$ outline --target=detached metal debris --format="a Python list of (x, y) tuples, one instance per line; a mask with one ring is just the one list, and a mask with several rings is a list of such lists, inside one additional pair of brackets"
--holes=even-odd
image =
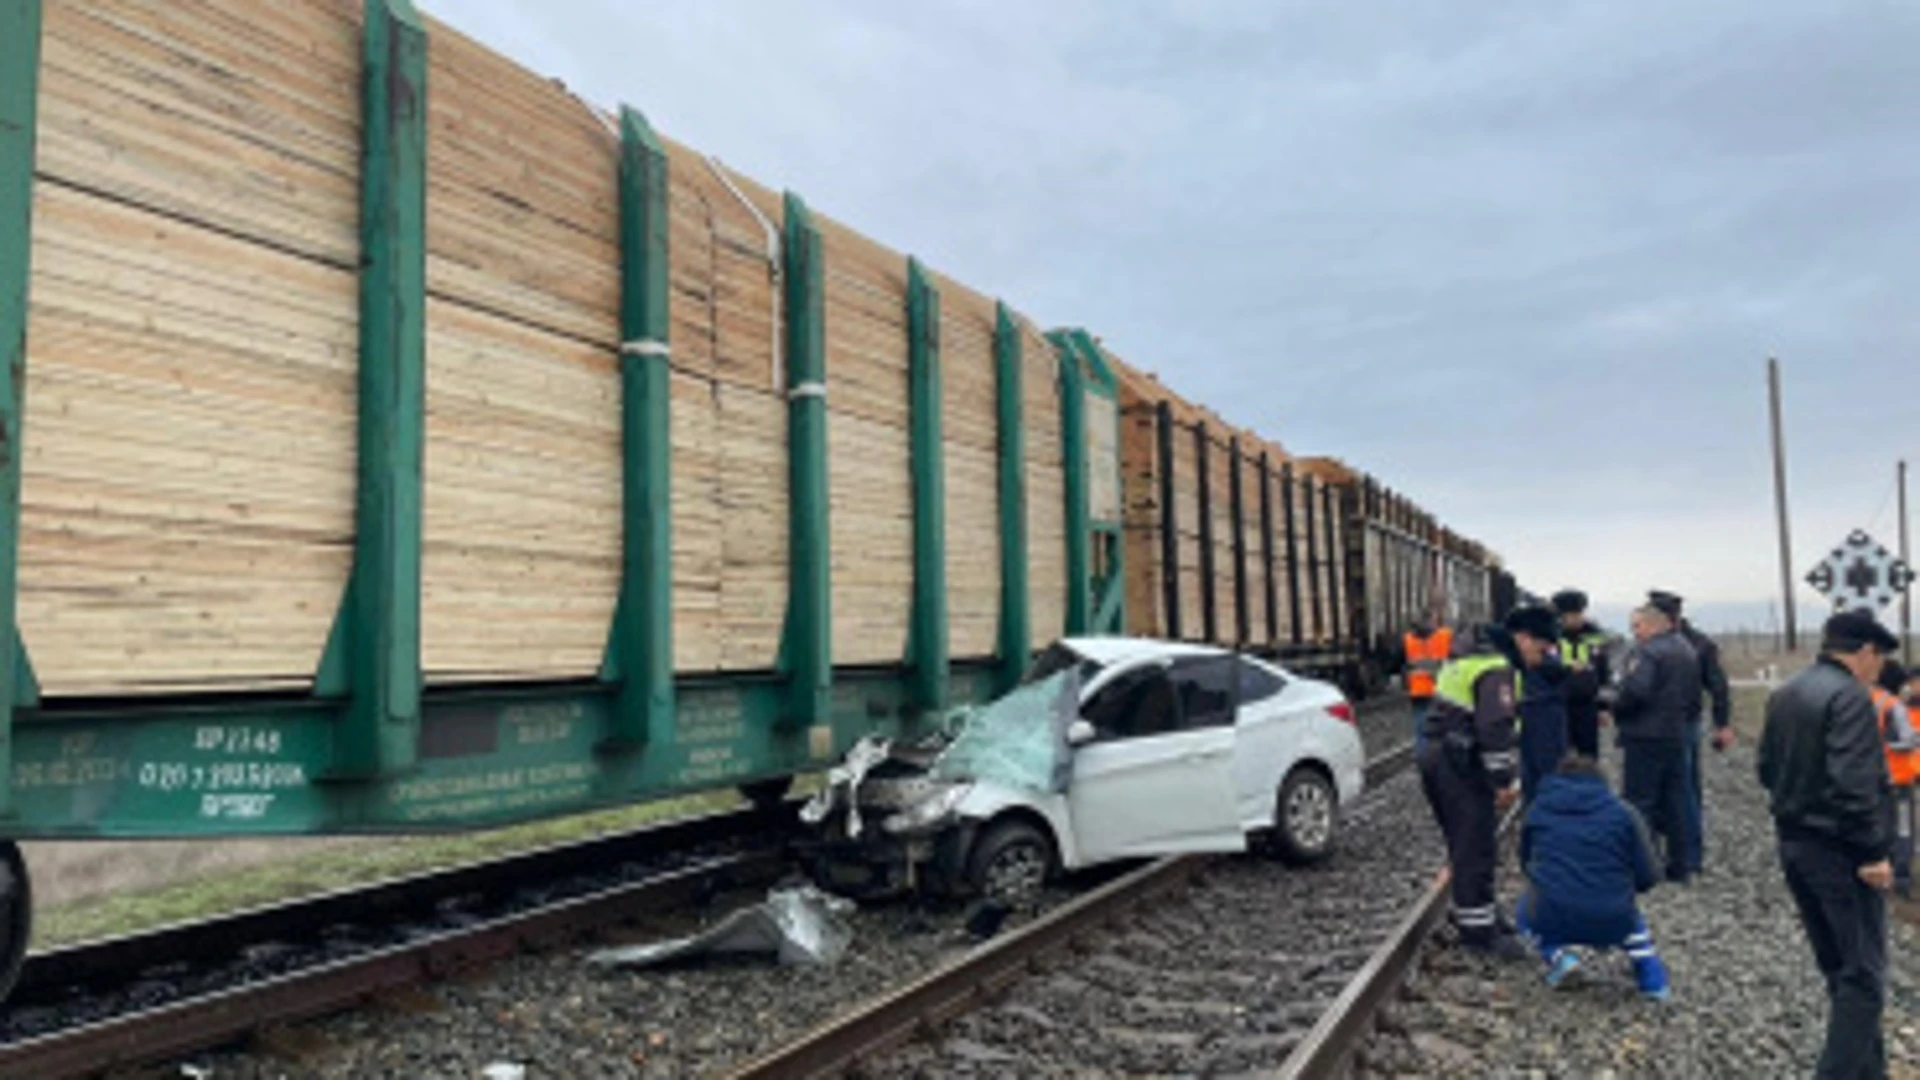
[(805, 824), (816, 825), (826, 818), (837, 805), (846, 805), (848, 813), (846, 826), (849, 837), (858, 837), (863, 827), (858, 808), (858, 789), (870, 770), (890, 758), (893, 743), (887, 738), (870, 735), (863, 737), (850, 748), (841, 764), (829, 769), (823, 789), (801, 808), (800, 817)]
[(856, 906), (850, 901), (828, 895), (811, 886), (773, 891), (763, 903), (735, 912), (701, 933), (673, 940), (599, 951), (588, 956), (588, 964), (598, 967), (646, 967), (697, 956), (719, 954), (774, 953), (782, 966), (807, 965), (832, 966), (844, 956), (854, 936), (844, 917)]

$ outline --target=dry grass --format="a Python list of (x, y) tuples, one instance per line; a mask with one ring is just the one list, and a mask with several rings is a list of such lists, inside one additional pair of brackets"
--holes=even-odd
[(35, 950), (136, 932), (160, 926), (541, 847), (580, 840), (680, 817), (720, 811), (742, 805), (739, 796), (731, 790), (650, 802), (622, 808), (473, 833), (410, 838), (283, 838), (267, 840), (42, 843), (25, 845), (38, 896), (34, 942)]

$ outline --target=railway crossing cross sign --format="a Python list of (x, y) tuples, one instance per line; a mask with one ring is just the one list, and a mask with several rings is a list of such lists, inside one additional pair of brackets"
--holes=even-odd
[(1911, 568), (1862, 530), (1854, 530), (1847, 539), (1809, 573), (1805, 580), (1818, 591), (1832, 600), (1837, 611), (1860, 610), (1873, 614), (1889, 606), (1902, 595), (1915, 578)]

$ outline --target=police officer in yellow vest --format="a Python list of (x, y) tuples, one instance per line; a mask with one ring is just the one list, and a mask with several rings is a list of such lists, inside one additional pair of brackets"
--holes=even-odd
[(1568, 684), (1568, 738), (1573, 749), (1585, 757), (1599, 757), (1599, 735), (1600, 691), (1612, 683), (1608, 635), (1587, 619), (1588, 596), (1578, 589), (1567, 589), (1553, 595), (1552, 603), (1561, 620), (1559, 647), (1561, 661), (1573, 672)]
[(1434, 702), (1425, 722), (1423, 743), (1418, 753), (1424, 791), (1446, 840), (1450, 862), (1453, 917), (1464, 947), (1518, 960), (1529, 955), (1498, 911), (1495, 894), (1497, 816), (1518, 797), (1513, 785), (1518, 763), (1516, 732), (1519, 669), (1539, 666), (1558, 634), (1553, 614), (1543, 607), (1514, 610), (1503, 627), (1485, 628), (1471, 653), (1446, 664), (1439, 674)]

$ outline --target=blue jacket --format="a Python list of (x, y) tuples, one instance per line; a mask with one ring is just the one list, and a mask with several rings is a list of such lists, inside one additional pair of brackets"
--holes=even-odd
[(1659, 880), (1646, 827), (1636, 812), (1613, 793), (1603, 777), (1553, 774), (1544, 778), (1522, 824), (1519, 858), (1530, 882), (1536, 908), (1530, 921), (1546, 936), (1560, 944), (1619, 945), (1633, 930), (1637, 916), (1636, 895), (1653, 887)]

